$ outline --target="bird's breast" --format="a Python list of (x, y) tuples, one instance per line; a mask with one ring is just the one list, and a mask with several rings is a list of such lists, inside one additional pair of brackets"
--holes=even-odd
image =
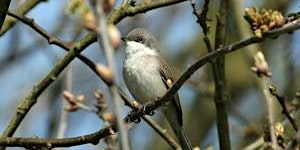
[(142, 103), (143, 103), (150, 100), (154, 100), (159, 97), (163, 96), (163, 95), (166, 91), (165, 85), (163, 84), (159, 71), (159, 61), (154, 56), (148, 55), (136, 54), (138, 55), (132, 55), (126, 58), (124, 62), (123, 71), (123, 75), (125, 83), (129, 91), (136, 100)]

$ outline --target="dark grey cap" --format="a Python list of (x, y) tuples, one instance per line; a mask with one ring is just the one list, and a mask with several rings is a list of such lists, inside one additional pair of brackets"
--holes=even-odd
[(155, 37), (149, 33), (146, 29), (142, 28), (136, 28), (132, 30), (124, 37), (122, 37), (122, 40), (125, 41), (133, 41), (141, 43), (148, 47), (152, 48), (153, 49), (157, 49), (157, 41)]

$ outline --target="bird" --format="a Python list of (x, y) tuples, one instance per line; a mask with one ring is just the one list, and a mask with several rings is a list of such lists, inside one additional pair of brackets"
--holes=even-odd
[[(129, 91), (135, 100), (142, 104), (155, 100), (158, 98), (162, 97), (175, 81), (175, 78), (169, 66), (163, 58), (160, 53), (158, 49), (158, 43), (155, 37), (144, 28), (135, 28), (129, 32), (126, 36), (121, 38), (126, 44), (125, 51), (125, 58), (123, 62), (123, 78), (126, 86)], [(177, 92), (170, 101), (159, 107), (159, 110), (162, 111), (165, 117), (170, 125), (178, 140), (183, 150), (191, 150), (192, 147), (183, 129), (182, 110), (178, 94)]]

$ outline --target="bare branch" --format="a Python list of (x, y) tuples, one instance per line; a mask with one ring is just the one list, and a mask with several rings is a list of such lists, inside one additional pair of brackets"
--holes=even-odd
[(268, 119), (268, 123), (269, 133), (271, 141), (271, 146), (273, 149), (277, 149), (279, 148), (277, 143), (277, 139), (275, 134), (274, 121), (274, 107), (273, 100), (268, 90), (269, 82), (270, 82), (267, 77), (263, 76), (261, 78), (261, 85), (262, 87), (264, 98), (265, 96), (266, 104)]
[[(26, 0), (26, 1), (16, 8), (15, 13), (19, 15), (23, 15), (30, 11), (32, 9), (41, 2), (45, 2), (47, 0)], [(0, 32), (0, 36), (1, 36), (7, 32), (5, 31), (7, 31), (12, 27), (13, 27), (17, 20), (13, 18), (8, 17), (4, 23)]]
[(57, 139), (50, 139), (30, 138), (20, 138), (14, 137), (0, 138), (0, 146), (12, 147), (16, 147), (35, 148), (40, 148), (45, 147), (51, 149), (49, 148), (60, 147), (68, 147), (73, 146), (86, 144), (90, 143), (95, 145), (99, 143), (99, 140), (103, 138), (108, 135), (111, 135), (110, 131), (111, 129), (116, 130), (116, 126), (111, 126), (100, 130), (97, 132), (90, 134), (71, 138)]
[(133, 16), (139, 13), (144, 13), (150, 10), (175, 4), (183, 2), (188, 0), (162, 0), (156, 1), (150, 0), (146, 0), (141, 3), (137, 4), (134, 4), (134, 6), (128, 5), (130, 6), (126, 5), (121, 6), (118, 10), (114, 11), (110, 17), (108, 19), (108, 23), (111, 24), (115, 24), (117, 23), (126, 17), (131, 16)]
[(113, 85), (109, 86), (110, 92), (112, 99), (113, 108), (114, 114), (116, 118), (117, 128), (118, 126), (120, 143), (119, 145), (122, 150), (130, 150), (128, 137), (127, 130), (124, 125), (122, 119), (122, 107), (119, 95), (118, 94), (117, 87), (115, 86), (116, 80), (114, 73), (115, 75), (115, 65), (113, 55), (114, 50), (109, 40), (108, 34), (107, 31), (107, 19), (103, 9), (103, 1), (95, 0), (91, 0), (92, 7), (97, 23), (97, 31), (96, 29), (98, 41), (99, 46), (104, 53), (108, 66), (113, 73), (111, 74), (112, 84)]
[[(227, 85), (227, 81), (225, 73), (226, 72), (225, 65), (225, 55), (215, 59), (215, 60), (211, 62), (212, 68), (215, 86), (215, 97), (214, 97), (217, 115), (216, 122), (217, 120), (217, 129), (218, 133), (219, 145), (221, 150), (230, 150), (231, 148), (230, 135), (228, 119), (228, 112), (229, 98)], [(215, 35), (215, 48), (219, 48), (224, 47), (222, 46), (226, 44), (227, 30), (226, 26), (227, 24), (227, 16), (229, 8), (229, 1), (227, 0), (221, 0), (218, 12), (217, 19)]]
[(2, 26), (6, 16), (6, 13), (8, 10), (11, 0), (6, 0), (4, 1), (0, 1), (0, 32), (2, 27)]
[(199, 23), (203, 31), (204, 35), (208, 35), (207, 34), (209, 31), (209, 29), (206, 22), (207, 20), (207, 15), (209, 8), (209, 4), (210, 0), (205, 0), (204, 2), (203, 9), (200, 11), (202, 12), (198, 11), (197, 12), (196, 5), (196, 1), (194, 0), (190, 0), (191, 5), (193, 10), (193, 14), (197, 17), (197, 23)]
[(36, 103), (37, 99), (40, 95), (49, 85), (55, 81), (58, 76), (74, 58), (82, 51), (93, 42), (95, 37), (94, 36), (90, 36), (80, 41), (73, 46), (69, 48), (69, 52), (59, 61), (57, 63), (47, 75), (38, 83), (34, 86), (30, 93), (25, 98), (18, 107), (18, 109), (15, 114), (11, 119), (8, 126), (2, 135), (2, 137), (5, 137), (12, 136), (15, 131), (28, 112), (35, 103)]
[(277, 91), (276, 87), (272, 86), (270, 86), (269, 89), (270, 93), (274, 96), (275, 96), (282, 108), (282, 112), (288, 119), (292, 125), (296, 132), (297, 130), (298, 132), (298, 129), (295, 121), (290, 114), (285, 103), (285, 101), (284, 97), (280, 96)]

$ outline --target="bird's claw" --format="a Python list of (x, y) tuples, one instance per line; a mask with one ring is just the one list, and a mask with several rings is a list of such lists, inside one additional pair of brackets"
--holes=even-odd
[(132, 122), (136, 123), (140, 123), (141, 122), (141, 118), (140, 117), (138, 118)]
[[(126, 119), (125, 117), (126, 122), (130, 122), (137, 123), (141, 122), (141, 118), (139, 117), (133, 120), (131, 117), (127, 117)], [(133, 109), (135, 110), (131, 110), (129, 113), (129, 116), (135, 113), (136, 111), (136, 109)]]
[(150, 116), (152, 116), (156, 113), (153, 111), (149, 111), (146, 104), (145, 107), (143, 104), (142, 108), (143, 106), (143, 113)]

